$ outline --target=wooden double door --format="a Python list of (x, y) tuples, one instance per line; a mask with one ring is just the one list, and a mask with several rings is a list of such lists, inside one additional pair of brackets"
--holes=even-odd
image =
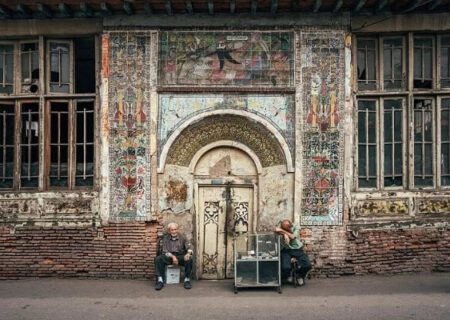
[(203, 185), (198, 188), (197, 208), (198, 230), (198, 249), (197, 264), (198, 276), (202, 279), (219, 279), (232, 278), (234, 275), (233, 264), (233, 238), (236, 233), (248, 232), (252, 230), (254, 215), (254, 187), (250, 185)]

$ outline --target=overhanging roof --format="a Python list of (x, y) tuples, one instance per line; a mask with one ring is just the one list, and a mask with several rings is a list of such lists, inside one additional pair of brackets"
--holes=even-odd
[(278, 15), (298, 13), (340, 13), (344, 12), (354, 15), (361, 15), (365, 16), (416, 13), (429, 13), (450, 12), (450, 0), (146, 0), (111, 0), (107, 1), (41, 0), (23, 0), (19, 1), (9, 0), (0, 0), (0, 19), (6, 20), (15, 19), (61, 19), (107, 17), (118, 15), (146, 15), (150, 16), (177, 15), (189, 15), (200, 14), (209, 15), (224, 14), (239, 15), (243, 14), (256, 15)]

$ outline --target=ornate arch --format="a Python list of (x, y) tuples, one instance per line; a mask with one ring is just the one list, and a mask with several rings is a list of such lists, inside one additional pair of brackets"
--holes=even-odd
[[(186, 125), (177, 132), (174, 132), (164, 147), (161, 155), (159, 172), (163, 172), (165, 164), (171, 164), (189, 167), (191, 160), (195, 157), (196, 153), (204, 147), (222, 140), (236, 141), (238, 143), (246, 146), (255, 153), (260, 160), (262, 167), (266, 167), (270, 166), (283, 164), (287, 166), (288, 171), (292, 171), (292, 159), (289, 150), (285, 150), (279, 140), (281, 135), (277, 137), (262, 123), (237, 114), (215, 114), (200, 119), (188, 126)], [(284, 146), (288, 147), (283, 138)]]

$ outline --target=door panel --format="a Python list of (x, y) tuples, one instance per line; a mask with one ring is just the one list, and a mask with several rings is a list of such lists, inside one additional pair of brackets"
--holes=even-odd
[(199, 228), (198, 265), (199, 277), (205, 279), (223, 279), (226, 277), (233, 277), (233, 236), (235, 232), (246, 232), (251, 230), (253, 211), (253, 188), (241, 186), (200, 186), (198, 196), (198, 214)]

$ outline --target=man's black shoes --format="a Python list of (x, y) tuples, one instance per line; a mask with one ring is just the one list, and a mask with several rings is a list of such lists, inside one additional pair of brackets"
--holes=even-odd
[(164, 283), (160, 281), (157, 281), (156, 285), (155, 286), (155, 290), (160, 290), (164, 287)]
[(185, 281), (184, 284), (184, 288), (187, 289), (191, 289), (192, 287), (191, 283), (189, 282), (191, 281)]

